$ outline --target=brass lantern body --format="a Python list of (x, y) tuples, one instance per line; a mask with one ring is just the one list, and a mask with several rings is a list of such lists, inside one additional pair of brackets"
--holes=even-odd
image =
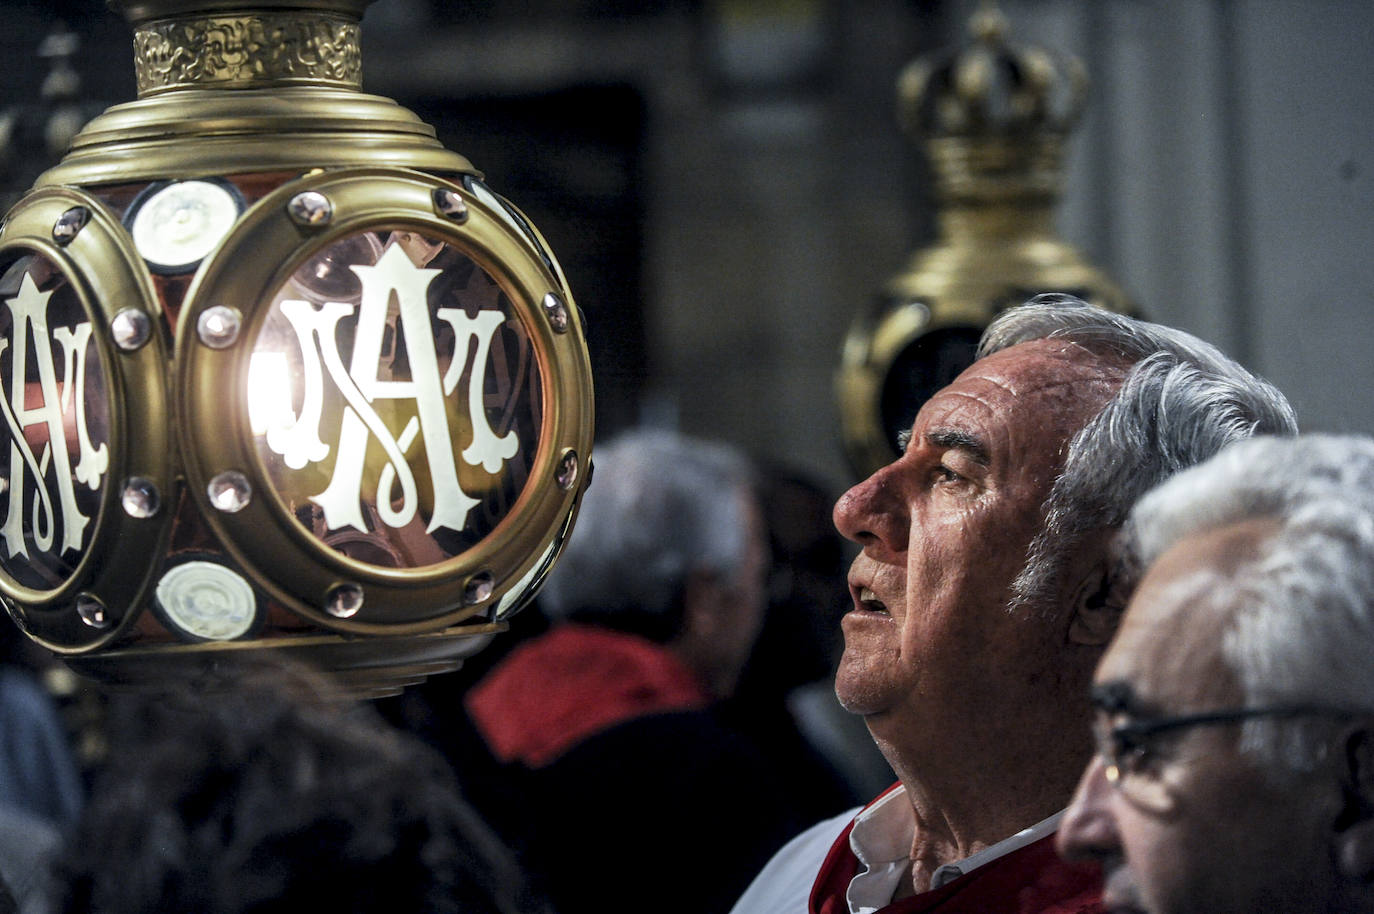
[(934, 179), (938, 236), (933, 243), (915, 252), (904, 269), (887, 282), (871, 306), (858, 314), (845, 340), (837, 383), (845, 447), (854, 470), (864, 477), (897, 457), (896, 434), (908, 428), (922, 402), (971, 364), (980, 334), (998, 313), (1042, 292), (1068, 292), (1109, 310), (1131, 312), (1135, 308), (1117, 284), (1055, 233), (1053, 209), (1061, 193), (1063, 149), (1081, 109), (1086, 80), (1080, 63), (1034, 48), (1013, 48), (1005, 42), (1006, 22), (995, 8), (986, 4), (971, 20), (972, 42), (954, 53), (915, 60), (898, 79), (898, 113), (905, 130), (923, 146)]
[(432, 129), (392, 101), (360, 92), (359, 20), (368, 0), (150, 0), (120, 4), (134, 27), (139, 99), (107, 110), (78, 135), (69, 154), (8, 214), (0, 239), (0, 378), (9, 440), (0, 593), (20, 628), (82, 672), (126, 683), (212, 673), (219, 659), (239, 652), (282, 651), (335, 671), (358, 692), (379, 695), (455, 666), (489, 640), (538, 589), (569, 533), (590, 474), (592, 386), (581, 314), (543, 238), (517, 209), (489, 189), (466, 159), (441, 147)]

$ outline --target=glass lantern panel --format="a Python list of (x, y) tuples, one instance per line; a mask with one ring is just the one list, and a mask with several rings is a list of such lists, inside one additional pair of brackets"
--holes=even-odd
[(539, 443), (543, 406), (539, 364), (527, 328), (500, 284), (459, 247), (402, 226), (342, 237), (303, 265), (276, 293), (253, 346), (247, 379), (250, 423), (255, 445), (273, 488), (300, 524), (325, 545), (364, 563), (389, 568), (417, 568), (444, 562), (482, 541), (511, 510), (528, 481)]
[(67, 276), (52, 262), (38, 253), (9, 253), (0, 265), (0, 435), (0, 570), (18, 585), (41, 591), (55, 590), (70, 578), (90, 546), (104, 490), (108, 482), (110, 414), (106, 376), (93, 338), (93, 324)]

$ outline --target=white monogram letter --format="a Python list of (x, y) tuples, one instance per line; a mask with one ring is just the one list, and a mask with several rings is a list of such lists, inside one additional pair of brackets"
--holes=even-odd
[[(28, 555), (24, 540), (24, 491), (25, 467), (34, 474), (38, 499), (32, 509), (31, 528), (35, 543), (42, 552), (52, 551), (56, 520), (51, 497), (44, 476), (51, 462), (54, 468), (63, 533), (61, 551), (80, 549), (88, 519), (77, 507), (64, 425), (62, 402), (58, 390), (47, 321), (47, 304), (52, 292), (39, 292), (31, 277), (26, 274), (21, 281), (20, 294), (6, 301), (12, 315), (12, 374), (8, 400), (0, 396), (0, 407), (11, 433), (8, 502), (5, 524), (0, 530), (10, 556)], [(94, 450), (84, 439), (81, 443), (83, 481), (95, 488), (104, 469), (105, 449)], [(78, 363), (80, 379), (73, 378), (72, 360), (67, 361), (66, 387), (81, 403), (78, 437), (85, 436), (84, 399), (80, 381), (84, 381), (84, 354)], [(32, 338), (42, 406), (27, 408), (27, 356)], [(36, 459), (24, 435), (24, 429), (36, 424), (46, 425), (47, 439), (41, 459)], [(89, 324), (84, 324), (84, 332), (68, 333), (67, 342), (82, 340), (81, 352), (90, 333)], [(0, 340), (0, 354), (7, 348), (10, 340)], [(91, 458), (97, 465), (89, 464), (87, 454), (97, 454)]]
[[(483, 400), (483, 382), (493, 336), (507, 318), (500, 310), (482, 310), (474, 318), (457, 308), (438, 308), (434, 316), (454, 328), (454, 357), (442, 377), (427, 297), (430, 284), (441, 270), (415, 267), (401, 245), (391, 245), (373, 266), (352, 265), (362, 287), (349, 363), (345, 368), (336, 336), (341, 320), (354, 314), (354, 306), (331, 301), (318, 308), (304, 301), (284, 300), (279, 306), (299, 342), (305, 385), (301, 414), (274, 402), (275, 418), (259, 422), (267, 444), (292, 470), (325, 460), (331, 448), (319, 436), (326, 373), (345, 401), (329, 485), (310, 499), (321, 507), (329, 529), (349, 526), (366, 531), (362, 495), (369, 443), (375, 438), (386, 456), (378, 474), (375, 504), (379, 520), (395, 528), (411, 523), (419, 507), (419, 489), (406, 454), (420, 439), (428, 463), (434, 503), (426, 532), (442, 527), (464, 530), (471, 509), (481, 502), (462, 489), (454, 456), (448, 397), (456, 391), (474, 349), (466, 401), (474, 439), (461, 453), (465, 463), (495, 474), (520, 446), (514, 430), (499, 438), (487, 420)], [(409, 379), (383, 378), (383, 343), (394, 300), (397, 328), (409, 368)], [(378, 400), (411, 400), (416, 409), (396, 435), (375, 407)], [(255, 353), (266, 377), (269, 353)]]

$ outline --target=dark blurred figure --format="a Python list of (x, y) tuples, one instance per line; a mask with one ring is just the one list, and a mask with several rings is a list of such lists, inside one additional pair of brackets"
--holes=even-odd
[(18, 631), (8, 617), (0, 613), (0, 884), (0, 913), (40, 914), (49, 910), (44, 873), (61, 846), (62, 833), (73, 826), (80, 812), (83, 792), (81, 777), (56, 702), (43, 684), (43, 655)]
[(768, 549), (750, 467), (742, 456), (724, 446), (662, 432), (636, 432), (596, 449), (596, 479), (586, 495), (573, 537), (542, 595), (542, 610), (555, 622), (548, 632), (520, 645), (467, 694), (471, 719), (507, 777), (504, 799), (486, 813), (524, 850), (523, 861), (565, 914), (630, 912), (711, 914), (726, 910), (758, 864), (780, 845), (799, 816), (787, 789), (756, 744), (721, 721), (716, 704), (731, 695), (763, 621)]
[[(845, 779), (847, 747), (836, 747), (837, 756), (830, 758), (811, 739), (811, 704), (798, 702), (800, 688), (819, 682), (823, 694), (832, 694), (833, 670), (842, 646), (839, 621), (849, 604), (845, 581), (847, 557), (844, 541), (829, 521), (834, 496), (817, 482), (787, 467), (771, 464), (760, 469), (758, 491), (770, 545), (768, 601), (762, 629), (735, 692), (721, 710), (733, 727), (748, 734), (770, 758), (775, 778), (783, 780), (800, 816), (811, 819), (829, 817), (860, 802), (862, 791)], [(871, 755), (866, 731), (853, 754)], [(806, 718), (799, 726), (798, 712)]]
[(0, 808), (17, 810), (61, 830), (72, 826), (80, 812), (83, 794), (79, 770), (54, 699), (43, 684), (42, 669), (46, 660), (34, 655), (37, 649), (18, 631), (8, 617), (0, 613)]
[(413, 737), (386, 726), (368, 707), (345, 702), (324, 676), (276, 662), (258, 661), (216, 675), (214, 682), (168, 684), (168, 693), (123, 695), (110, 705), (110, 756), (96, 780), (86, 813), (57, 872), (58, 911), (110, 914), (264, 914), (307, 911), (514, 914), (550, 911), (527, 896), (511, 855), (461, 797), (442, 758)]

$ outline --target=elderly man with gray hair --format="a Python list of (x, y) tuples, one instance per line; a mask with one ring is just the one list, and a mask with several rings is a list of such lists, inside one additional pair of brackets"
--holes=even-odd
[[(723, 445), (655, 430), (624, 434), (595, 451), (596, 478), (585, 497), (574, 534), (541, 597), (543, 611), (555, 622), (548, 633), (523, 644), (469, 692), (466, 704), (474, 724), (494, 754), (517, 780), (515, 793), (532, 814), (509, 839), (523, 843), (525, 866), (541, 880), (561, 914), (657, 911), (697, 914), (724, 910), (770, 853), (801, 825), (758, 748), (724, 724), (713, 706), (732, 692), (763, 621), (767, 542), (750, 466), (739, 453)], [(719, 826), (743, 806), (752, 814)]]
[(1063, 854), (1102, 861), (1110, 910), (1162, 914), (1249, 912), (1374, 912), (1374, 440), (1353, 437), (1309, 436), (1293, 440), (1259, 439), (1235, 445), (1204, 465), (1180, 475), (1141, 500), (1123, 533), (1124, 568), (1145, 570), (1116, 637), (1097, 669), (1092, 691), (1098, 752), (1084, 774), (1058, 837)]
[(921, 407), (898, 459), (846, 493), (834, 508), (835, 525), (863, 548), (848, 576), (854, 608), (843, 619), (845, 647), (836, 678), (836, 694), (847, 709), (862, 716), (900, 782), (866, 808), (818, 824), (779, 852), (736, 904), (735, 914), (902, 914), (939, 911), (943, 914), (1074, 914), (1096, 910), (1100, 886), (1094, 870), (1057, 861), (1051, 838), (1090, 748), (1084, 692), (1123, 607), (1111, 584), (1108, 544), (1136, 498), (1154, 484), (1255, 432), (1294, 433), (1294, 416), (1281, 394), (1202, 341), (1176, 330), (1102, 311), (1069, 296), (1049, 295), (1002, 314), (986, 332), (973, 365)]

